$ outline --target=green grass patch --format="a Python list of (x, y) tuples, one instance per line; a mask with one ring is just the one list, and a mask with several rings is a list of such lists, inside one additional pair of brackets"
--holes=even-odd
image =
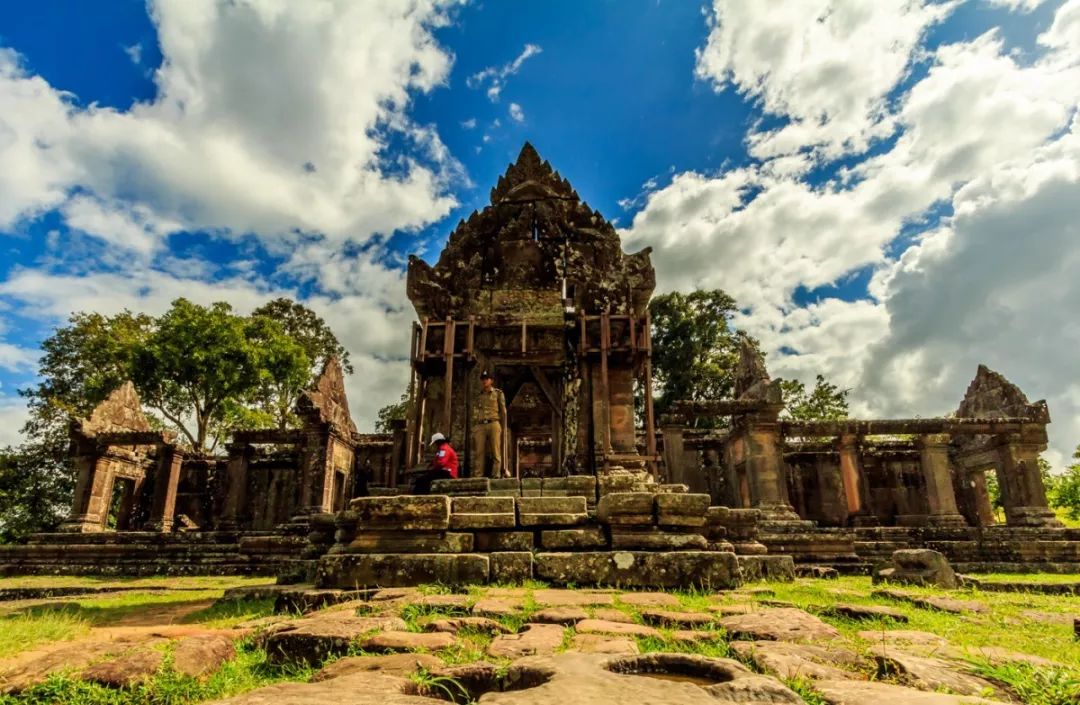
[(462, 608), (446, 606), (427, 605), (415, 603), (410, 603), (402, 608), (399, 612), (399, 616), (406, 624), (406, 630), (413, 632), (423, 632), (427, 623), (437, 619), (467, 616), (470, 611), (466, 608)]
[(409, 679), (414, 685), (418, 695), (436, 698), (456, 703), (471, 703), (472, 699), (467, 688), (458, 680), (448, 676), (438, 676), (423, 668), (409, 675)]
[(803, 699), (807, 705), (829, 705), (823, 696), (814, 688), (811, 680), (803, 678), (789, 678), (782, 681)]
[(271, 598), (259, 599), (231, 600), (216, 602), (209, 607), (186, 615), (180, 622), (202, 624), (212, 628), (231, 628), (241, 623), (255, 619), (274, 615), (275, 600)]
[(449, 666), (465, 664), (480, 661), (499, 662), (499, 659), (493, 659), (487, 655), (487, 649), (494, 638), (491, 634), (477, 630), (469, 629), (461, 629), (456, 636), (455, 643), (448, 648), (440, 650), (434, 653)]
[(168, 658), (161, 670), (148, 681), (130, 688), (116, 689), (84, 682), (65, 674), (54, 675), (43, 683), (15, 695), (0, 695), (0, 705), (55, 705), (61, 703), (78, 703), (82, 705), (183, 705), (230, 696), (282, 681), (307, 681), (314, 671), (303, 666), (275, 666), (268, 662), (266, 652), (245, 641), (238, 645), (237, 657), (203, 680), (180, 675), (170, 668)]
[(1056, 574), (1046, 573), (1024, 574), (995, 573), (991, 574), (981, 574), (974, 577), (981, 582), (1033, 583), (1038, 584), (1059, 584), (1080, 583), (1080, 574)]
[(711, 657), (732, 658), (732, 654), (724, 633), (719, 630), (713, 632), (708, 639), (690, 641), (673, 638), (673, 630), (660, 629), (660, 636), (639, 636), (635, 637), (640, 653), (646, 653), (657, 652), (694, 654)]
[(0, 659), (32, 648), (43, 643), (72, 639), (85, 634), (90, 628), (90, 622), (77, 610), (56, 609), (37, 613), (20, 613), (0, 618)]
[[(884, 623), (878, 620), (864, 621), (824, 616), (825, 621), (837, 627), (846, 636), (855, 638), (857, 631), (878, 631), (898, 628), (930, 632), (942, 636), (955, 646), (972, 648), (997, 647), (1044, 657), (1072, 669), (1080, 669), (1080, 642), (1074, 641), (1071, 622), (1065, 624), (1064, 617), (1076, 612), (1076, 598), (1025, 593), (996, 593), (967, 590), (944, 591), (940, 589), (905, 586), (895, 588), (911, 594), (945, 596), (982, 603), (988, 607), (988, 612), (956, 614), (920, 608), (906, 603), (869, 595), (872, 589), (870, 578), (863, 576), (846, 576), (833, 580), (798, 580), (792, 583), (772, 583), (768, 586), (776, 592), (775, 599), (788, 601), (813, 613), (837, 602), (894, 607), (910, 618), (907, 624)], [(1031, 618), (1030, 611), (1062, 616), (1059, 623)], [(843, 590), (843, 594), (834, 594), (831, 590)]]
[(1080, 702), (1080, 674), (1073, 669), (1050, 667), (1040, 667), (1024, 663), (1011, 663), (994, 666), (985, 664), (976, 664), (975, 670), (979, 675), (1003, 684), (1027, 705), (1075, 705)]
[(153, 576), (147, 577), (76, 576), (20, 576), (0, 578), (0, 589), (19, 588), (90, 587), (97, 589), (110, 587), (131, 588), (145, 587), (174, 590), (224, 590), (229, 588), (262, 585), (273, 583), (273, 577), (203, 576), (181, 577)]

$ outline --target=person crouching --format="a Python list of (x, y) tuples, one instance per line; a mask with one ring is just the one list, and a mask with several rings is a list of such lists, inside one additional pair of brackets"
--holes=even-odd
[(432, 481), (439, 479), (449, 479), (458, 477), (458, 457), (455, 451), (442, 433), (434, 433), (429, 444), (435, 447), (435, 452), (432, 460), (427, 469), (415, 476), (412, 491), (415, 495), (430, 494)]

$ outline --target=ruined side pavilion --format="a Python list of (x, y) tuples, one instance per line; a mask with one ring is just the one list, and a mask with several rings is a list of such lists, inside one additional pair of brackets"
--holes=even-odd
[[(415, 464), (422, 455), (427, 436), (436, 431), (447, 435), (463, 457), (467, 472), (478, 467), (471, 448), (471, 401), (480, 390), (479, 372), (490, 370), (507, 397), (506, 466), (524, 477), (593, 474), (617, 468), (657, 472), (655, 438), (649, 434), (643, 454), (636, 447), (634, 386), (651, 387), (650, 328), (647, 307), (656, 281), (648, 250), (627, 256), (612, 224), (581, 200), (572, 187), (526, 142), (518, 158), (491, 191), (491, 204), (457, 225), (434, 268), (414, 256), (409, 259), (407, 292), (420, 320), (414, 325), (411, 349), (413, 375), (408, 464)], [(645, 428), (653, 428), (652, 400), (646, 394), (643, 412)]]

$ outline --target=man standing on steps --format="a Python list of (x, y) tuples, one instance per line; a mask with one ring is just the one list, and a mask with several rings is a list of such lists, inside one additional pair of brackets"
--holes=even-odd
[[(502, 456), (503, 446), (503, 433), (506, 426), (507, 411), (504, 393), (499, 389), (494, 387), (494, 381), (490, 372), (485, 369), (480, 376), (482, 388), (473, 407), (473, 452), (479, 463), (479, 474), (495, 478), (501, 477), (509, 477), (509, 473), (503, 468)], [(486, 474), (487, 458), (491, 457), (491, 468), (490, 475)]]

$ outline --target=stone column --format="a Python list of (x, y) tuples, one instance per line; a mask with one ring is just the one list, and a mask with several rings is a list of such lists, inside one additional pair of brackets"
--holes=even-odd
[(329, 511), (325, 504), (325, 499), (328, 475), (331, 470), (332, 436), (328, 430), (313, 430), (306, 433), (300, 454), (301, 482), (299, 505), (296, 509), (297, 515), (309, 515)]
[(778, 407), (775, 412), (769, 411), (746, 418), (744, 431), (746, 467), (750, 486), (753, 507), (759, 509), (765, 519), (773, 521), (796, 521), (800, 519), (788, 500), (786, 478), (781, 450), (780, 426), (777, 418), (779, 411)]
[(254, 450), (252, 446), (246, 443), (236, 443), (227, 445), (228, 457), (226, 495), (221, 519), (217, 523), (217, 529), (225, 531), (234, 531), (240, 528), (240, 510), (247, 500), (248, 468)]
[(151, 511), (147, 526), (149, 530), (167, 533), (173, 530), (177, 493), (177, 487), (179, 482), (183, 457), (183, 452), (175, 446), (170, 444), (160, 444), (158, 448), (159, 457), (154, 481)]
[(848, 514), (849, 517), (861, 514), (864, 510), (863, 495), (865, 491), (865, 484), (860, 463), (858, 443), (858, 436), (851, 434), (845, 434), (837, 438), (837, 449), (841, 476)]
[(1007, 526), (1034, 526), (1061, 527), (1053, 511), (1049, 508), (1038, 462), (1039, 454), (1045, 447), (1045, 431), (1040, 429), (1017, 434), (1010, 434), (1000, 437), (998, 451), (1000, 462), (999, 478), (1003, 487), (1002, 494)]
[(966, 522), (957, 507), (950, 467), (949, 452), (949, 434), (926, 434), (919, 438), (918, 445), (921, 455), (921, 468), (925, 480), (929, 510), (928, 522), (932, 525), (951, 526), (965, 526)]
[(986, 475), (984, 470), (969, 471), (967, 476), (971, 489), (971, 493), (974, 499), (975, 510), (979, 526), (991, 526), (996, 522), (986, 482)]
[(685, 426), (673, 423), (664, 423), (661, 428), (663, 440), (663, 456), (666, 474), (665, 483), (685, 483), (686, 476), (688, 469), (684, 464), (684, 436)]
[(70, 516), (59, 526), (59, 531), (70, 533), (86, 533), (104, 531), (110, 497), (106, 497), (107, 492), (111, 493), (110, 460), (91, 440), (76, 441), (75, 463), (78, 470), (78, 477)]

